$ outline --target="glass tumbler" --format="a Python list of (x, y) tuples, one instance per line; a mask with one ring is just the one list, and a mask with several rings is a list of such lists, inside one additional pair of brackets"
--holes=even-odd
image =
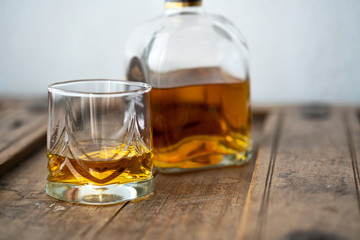
[(49, 173), (47, 180), (46, 189), (47, 194), (58, 199), (76, 203), (100, 205), (117, 203), (138, 198), (152, 193), (154, 189), (154, 182), (152, 174), (152, 138), (150, 121), (149, 98), (149, 93), (151, 86), (145, 83), (103, 79), (97, 80), (79, 80), (56, 83), (49, 86), (48, 91), (48, 121), (47, 144), (48, 169)]

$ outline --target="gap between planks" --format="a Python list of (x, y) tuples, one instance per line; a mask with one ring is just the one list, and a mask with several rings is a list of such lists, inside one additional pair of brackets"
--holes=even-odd
[[(350, 207), (359, 208), (359, 184), (360, 180), (359, 173), (359, 163), (357, 158), (360, 150), (360, 129), (358, 116), (353, 107), (345, 113), (342, 108), (333, 108), (329, 120), (303, 119), (298, 111), (287, 111), (286, 136), (282, 141), (282, 145), (292, 146), (288, 149), (283, 147), (279, 150), (279, 139), (285, 129), (282, 116), (276, 123), (276, 116), (267, 127), (276, 129), (271, 140), (268, 140), (260, 151), (257, 163), (251, 183), (238, 236), (239, 239), (276, 239), (288, 239), (299, 236), (312, 237), (316, 235), (343, 239), (338, 234), (343, 234), (353, 239), (359, 233), (360, 227), (356, 227), (359, 220), (359, 211), (353, 212)], [(286, 185), (285, 180), (295, 180), (302, 177), (299, 173), (311, 178), (303, 185)], [(303, 153), (308, 157), (310, 162), (303, 162), (316, 169), (310, 169), (309, 173), (304, 172), (308, 168), (300, 162), (296, 162)], [(309, 204), (316, 204), (307, 206), (295, 201), (293, 206), (292, 201), (294, 196), (310, 200)], [(304, 220), (309, 220), (310, 226), (307, 222), (300, 223), (290, 219), (288, 223), (281, 217), (289, 217), (292, 212), (292, 218)], [(274, 170), (277, 156), (276, 151), (280, 151), (280, 166)], [(325, 185), (325, 190), (321, 189), (327, 182), (312, 182), (310, 181), (326, 179), (334, 181), (327, 183), (332, 185)], [(276, 196), (271, 196), (271, 214), (269, 211), (270, 187)], [(278, 175), (292, 169), (298, 171), (285, 176)], [(340, 222), (341, 216), (350, 221), (348, 225)], [(308, 130), (315, 130), (315, 142), (311, 141), (312, 134)], [(277, 172), (275, 186), (272, 186), (274, 171)], [(328, 199), (323, 204), (319, 204), (318, 199)], [(328, 210), (337, 211), (338, 217)], [(271, 217), (271, 221), (268, 226), (266, 219)], [(333, 165), (327, 167), (330, 160)], [(298, 146), (301, 141), (308, 141)], [(327, 217), (321, 219), (316, 215)], [(341, 181), (350, 187), (343, 186)], [(314, 215), (303, 215), (308, 212)], [(354, 189), (350, 186), (355, 182)], [(269, 134), (265, 128), (265, 135)], [(305, 133), (301, 132), (304, 126)], [(325, 142), (316, 142), (318, 139)], [(309, 153), (306, 147), (310, 147)], [(267, 170), (263, 165), (267, 164)], [(353, 178), (349, 173), (353, 172)], [(334, 176), (327, 174), (339, 174)], [(331, 186), (341, 187), (337, 189)], [(285, 188), (291, 186), (296, 188)], [(301, 184), (302, 180), (296, 183)], [(351, 201), (352, 197), (356, 202)], [(340, 199), (344, 201), (342, 205)], [(336, 154), (338, 149), (340, 153)]]
[(360, 214), (360, 181), (359, 164), (356, 150), (354, 137), (353, 133), (356, 131), (360, 133), (359, 128), (360, 130), (359, 124), (360, 126), (360, 115), (359, 115), (353, 111), (344, 111), (343, 116), (346, 133), (347, 140), (353, 169), (354, 176), (354, 180), (357, 194), (358, 209)]
[(262, 234), (264, 233), (263, 228), (266, 223), (266, 215), (269, 204), (269, 200), (271, 187), (272, 178), (273, 176), (276, 159), (277, 152), (279, 144), (279, 140), (280, 138), (282, 125), (284, 116), (283, 112), (277, 112), (278, 118), (276, 123), (276, 127), (274, 131), (273, 136), (271, 148), (271, 152), (269, 164), (265, 184), (265, 189), (262, 198), (260, 210), (260, 214), (257, 225), (256, 235), (255, 239), (259, 240), (263, 238)]

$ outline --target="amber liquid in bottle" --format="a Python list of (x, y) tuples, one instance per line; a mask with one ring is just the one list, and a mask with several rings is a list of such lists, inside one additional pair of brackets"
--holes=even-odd
[[(150, 98), (152, 114), (154, 165), (162, 169), (173, 168), (187, 169), (192, 168), (201, 168), (219, 165), (231, 165), (244, 163), (247, 159), (251, 146), (251, 115), (249, 103), (249, 81), (229, 77), (217, 83), (184, 86), (169, 88), (153, 88), (150, 94)], [(214, 76), (218, 77), (222, 75), (212, 73), (218, 72), (217, 69), (207, 68), (199, 68), (180, 73), (179, 72), (167, 73), (170, 78), (187, 77), (187, 82), (191, 82), (191, 78), (198, 78), (208, 74), (214, 82)], [(223, 163), (224, 159), (228, 159), (229, 163)]]
[(67, 157), (56, 154), (50, 153), (47, 154), (49, 160), (48, 165), (49, 174), (48, 181), (53, 182), (74, 184), (79, 185), (86, 184), (103, 185), (129, 183), (130, 182), (149, 179), (153, 176), (151, 172), (152, 166), (152, 155), (151, 151), (143, 151), (139, 152), (133, 147), (127, 147), (125, 153), (121, 144), (115, 144), (112, 146), (102, 147), (100, 148), (95, 145), (82, 143), (82, 150), (85, 154), (75, 159), (71, 157)]

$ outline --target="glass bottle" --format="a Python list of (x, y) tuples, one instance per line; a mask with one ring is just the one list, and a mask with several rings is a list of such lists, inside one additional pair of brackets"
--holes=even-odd
[(243, 36), (235, 26), (222, 16), (207, 13), (202, 9), (202, 0), (165, 0), (165, 11), (163, 15), (152, 20), (137, 29), (130, 35), (125, 49), (127, 79), (131, 81), (141, 81), (151, 84), (153, 89), (150, 93), (150, 97), (153, 133), (154, 164), (160, 172), (170, 173), (195, 170), (199, 169), (243, 164), (249, 160), (251, 153), (251, 122), (250, 93), (248, 61), (248, 50)]

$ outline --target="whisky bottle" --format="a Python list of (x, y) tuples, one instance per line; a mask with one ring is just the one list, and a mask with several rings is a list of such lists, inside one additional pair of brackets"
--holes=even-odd
[(208, 13), (204, 11), (201, 0), (165, 0), (165, 11), (163, 15), (147, 22), (135, 30), (129, 37), (125, 50), (127, 79), (131, 81), (141, 81), (151, 84), (153, 89), (150, 93), (151, 117), (153, 132), (153, 142), (154, 164), (160, 172), (171, 173), (234, 165), (241, 165), (250, 159), (252, 146), (251, 135), (250, 82), (248, 63), (248, 51), (246, 43), (240, 31), (224, 17)]

